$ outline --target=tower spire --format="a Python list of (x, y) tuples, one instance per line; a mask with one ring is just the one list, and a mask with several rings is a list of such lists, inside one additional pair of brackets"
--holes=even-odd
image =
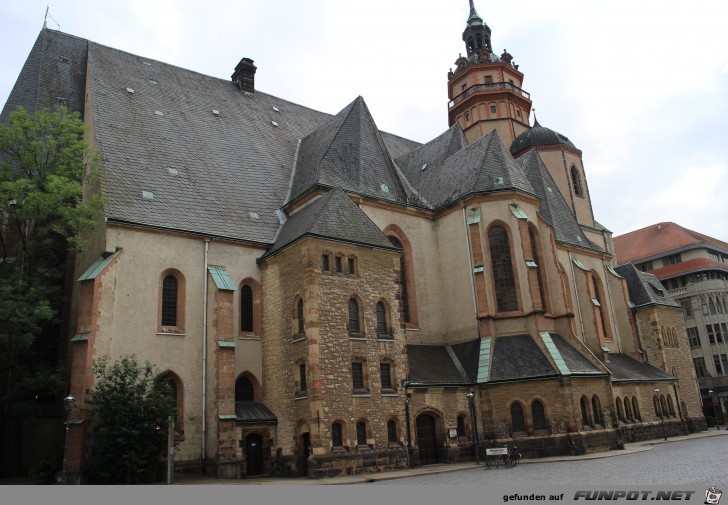
[(477, 12), (474, 5), (474, 0), (469, 0), (470, 8), (470, 14), (468, 20), (468, 24), (470, 24), (472, 20), (477, 19), (481, 21), (482, 21), (482, 19)]
[(475, 9), (474, 0), (469, 0), (470, 12), (465, 30), (464, 31), (462, 37), (466, 45), (467, 55), (469, 57), (473, 54), (479, 54), (483, 52), (488, 54), (492, 52), (491, 42), (490, 38), (491, 34), (491, 30), (479, 15)]

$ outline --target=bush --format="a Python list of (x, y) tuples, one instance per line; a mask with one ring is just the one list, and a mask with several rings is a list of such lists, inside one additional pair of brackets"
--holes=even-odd
[(86, 472), (87, 477), (92, 483), (142, 484), (160, 481), (164, 474), (164, 458), (167, 446), (167, 420), (176, 415), (176, 402), (169, 383), (159, 379), (159, 372), (148, 362), (140, 366), (133, 355), (125, 355), (109, 366), (108, 355), (95, 361), (92, 371), (97, 380), (92, 393), (90, 402), (93, 408), (90, 452)]

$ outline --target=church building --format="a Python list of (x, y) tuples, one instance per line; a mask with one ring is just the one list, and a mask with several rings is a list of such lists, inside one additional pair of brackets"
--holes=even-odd
[(70, 392), (77, 399), (69, 434), (68, 468), (79, 473), (88, 450), (91, 406), (85, 402), (93, 385), (92, 364), (98, 357), (133, 354), (156, 365), (172, 382), (179, 412), (176, 422), (176, 468), (230, 478), (269, 474), (279, 463), (283, 474), (317, 478), (475, 459), (475, 448), (515, 443), (525, 459), (619, 449), (623, 443), (706, 429), (681, 309), (653, 275), (615, 262), (610, 231), (595, 220), (582, 152), (568, 137), (531, 120), (531, 102), (522, 73), (510, 54), (493, 52), (490, 29), (471, 2), (462, 38), (466, 49), (447, 74), (449, 127), (425, 145), (379, 130), (362, 96), (356, 96), (334, 116), (256, 90), (254, 60), (231, 61), (231, 79), (215, 78), (45, 28), (41, 31), (4, 109), (2, 119), (20, 104), (30, 111), (62, 107), (80, 112), (87, 126), (87, 142), (101, 155), (102, 183), (85, 189), (105, 196), (105, 213), (75, 265), (69, 340)]

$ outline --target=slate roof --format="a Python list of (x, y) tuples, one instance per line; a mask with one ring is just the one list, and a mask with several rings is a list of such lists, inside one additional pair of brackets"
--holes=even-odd
[(510, 152), (513, 156), (517, 156), (532, 147), (543, 146), (557, 146), (562, 145), (578, 151), (575, 145), (565, 136), (555, 131), (540, 125), (536, 119), (534, 126), (523, 132), (515, 138), (510, 147)]
[(552, 340), (559, 352), (569, 370), (572, 375), (586, 374), (605, 373), (595, 365), (574, 347), (564, 338), (557, 334), (550, 334)]
[(338, 241), (353, 243), (387, 249), (397, 250), (382, 232), (360, 208), (341, 190), (337, 188), (317, 199), (288, 218), (282, 228), (272, 248), (261, 257), (262, 260), (274, 254), (294, 242), (306, 236), (313, 236)]
[(675, 253), (683, 250), (709, 246), (712, 249), (717, 249), (728, 255), (728, 243), (713, 238), (686, 228), (671, 222), (662, 222), (612, 238), (613, 239), (616, 256), (620, 263), (645, 261), (665, 255)]
[(562, 242), (577, 246), (598, 249), (593, 243), (589, 241), (579, 225), (574, 215), (570, 210), (567, 203), (544, 164), (537, 151), (530, 151), (518, 159), (518, 161), (535, 192), (541, 199), (539, 214), (554, 228), (556, 240)]
[(607, 362), (600, 360), (611, 373), (611, 380), (616, 382), (633, 381), (671, 381), (677, 379), (669, 374), (647, 363), (643, 363), (627, 355), (618, 353), (609, 353), (609, 361)]
[(407, 354), (409, 366), (409, 382), (428, 384), (448, 384), (459, 385), (471, 383), (464, 378), (453, 361), (445, 346), (431, 345), (407, 345)]
[(640, 271), (632, 263), (616, 266), (614, 269), (618, 274), (625, 278), (627, 282), (630, 300), (638, 307), (649, 305), (663, 305), (675, 307), (679, 307), (681, 305), (673, 299), (665, 288), (653, 274)]
[(441, 208), (471, 194), (511, 190), (522, 191), (534, 195), (534, 191), (520, 167), (510, 154), (495, 130), (459, 150), (454, 152), (453, 146), (461, 142), (457, 129), (451, 129), (432, 143), (422, 153), (398, 158), (397, 163), (408, 176), (417, 170), (421, 170), (423, 163), (428, 165), (419, 178), (421, 185), (416, 187), (434, 208)]
[(236, 422), (240, 424), (277, 424), (277, 418), (264, 404), (255, 402), (236, 402), (235, 405)]
[(0, 121), (6, 122), (8, 114), (21, 105), (31, 113), (41, 109), (58, 110), (62, 105), (57, 99), (63, 99), (68, 110), (80, 112), (82, 117), (84, 112), (84, 94), (86, 71), (88, 42), (84, 39), (52, 30), (42, 30), (39, 35), (21, 71), (0, 115)]
[(489, 382), (494, 382), (541, 378), (559, 376), (558, 372), (554, 369), (546, 357), (530, 335), (496, 337), (495, 341)]
[(294, 199), (316, 184), (332, 187), (340, 187), (346, 190), (384, 200), (406, 202), (407, 194), (395, 168), (390, 154), (362, 97), (358, 97), (329, 121), (302, 139), (297, 153), (291, 193), (289, 201)]

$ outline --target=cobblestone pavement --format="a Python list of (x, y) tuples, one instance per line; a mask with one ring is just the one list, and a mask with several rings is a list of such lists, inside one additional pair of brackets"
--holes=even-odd
[(501, 485), (595, 485), (599, 484), (611, 486), (626, 485), (674, 485), (697, 484), (703, 486), (728, 484), (728, 436), (712, 436), (665, 443), (655, 443), (652, 450), (596, 459), (523, 463), (512, 469), (494, 469), (472, 468), (459, 471), (371, 482), (367, 485), (474, 484), (478, 485), (490, 483)]

